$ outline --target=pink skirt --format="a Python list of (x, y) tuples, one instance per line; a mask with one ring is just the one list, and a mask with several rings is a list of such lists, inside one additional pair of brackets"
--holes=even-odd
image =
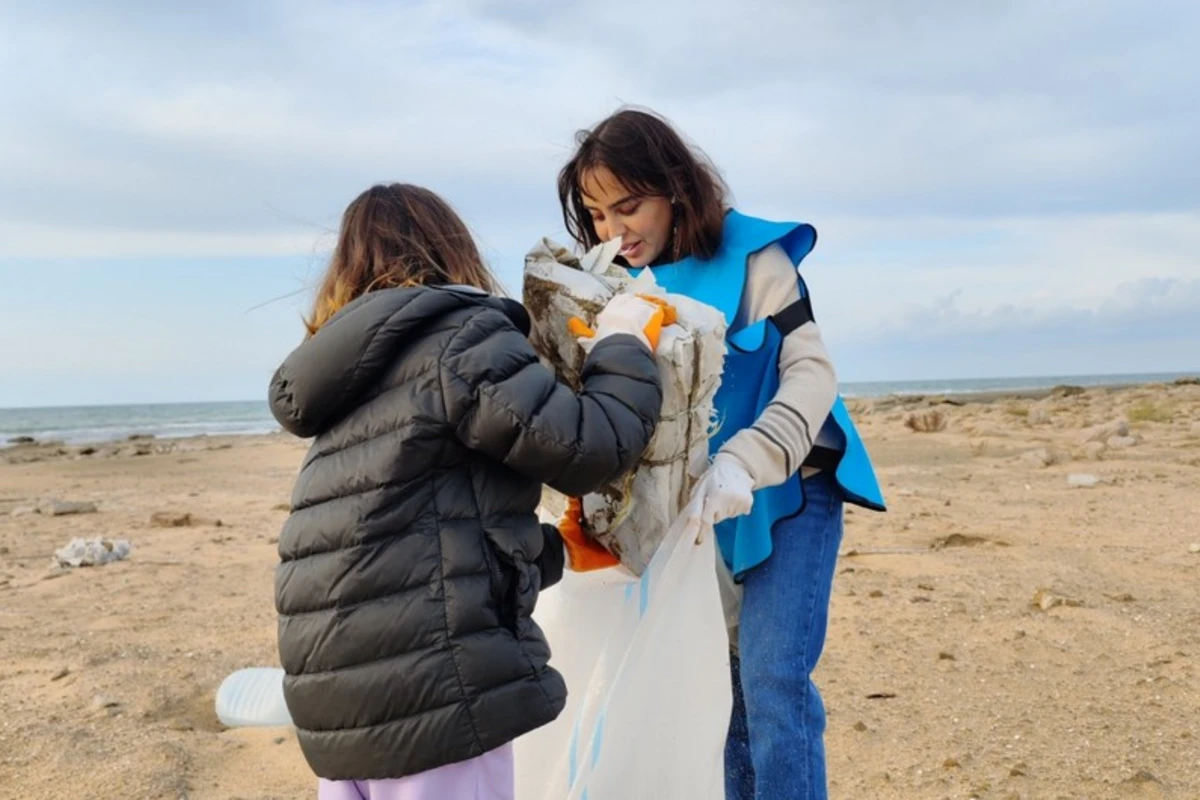
[(398, 779), (360, 781), (348, 780), (332, 781), (320, 779), (317, 800), (514, 800), (515, 788), (513, 746), (509, 743), (475, 758)]

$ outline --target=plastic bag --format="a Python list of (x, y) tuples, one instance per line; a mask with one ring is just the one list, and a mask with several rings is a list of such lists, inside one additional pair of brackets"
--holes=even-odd
[(520, 800), (631, 800), (658, 798), (716, 799), (724, 797), (723, 753), (732, 703), (727, 635), (716, 570), (715, 537), (710, 526), (702, 530), (695, 506), (688, 506), (667, 534), (654, 558), (639, 580), (618, 569), (564, 575), (563, 582), (542, 594), (535, 616), (553, 648), (551, 663), (564, 674), (570, 692), (566, 709), (556, 721), (522, 737), (515, 742), (517, 795)]

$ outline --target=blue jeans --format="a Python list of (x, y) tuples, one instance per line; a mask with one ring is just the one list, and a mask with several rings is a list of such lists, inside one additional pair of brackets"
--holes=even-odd
[(835, 564), (843, 533), (843, 494), (830, 476), (822, 472), (804, 481), (806, 503), (803, 513), (776, 526), (771, 557), (745, 574), (738, 640), (739, 656), (732, 658), (734, 704), (725, 755), (727, 800), (810, 800), (827, 798), (824, 743), (825, 717), (824, 704), (810, 676), (823, 650)]

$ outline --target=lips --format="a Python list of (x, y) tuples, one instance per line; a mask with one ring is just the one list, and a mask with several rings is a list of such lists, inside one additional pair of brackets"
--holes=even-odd
[(628, 258), (640, 251), (642, 243), (640, 241), (630, 244), (623, 244), (620, 251), (621, 256)]

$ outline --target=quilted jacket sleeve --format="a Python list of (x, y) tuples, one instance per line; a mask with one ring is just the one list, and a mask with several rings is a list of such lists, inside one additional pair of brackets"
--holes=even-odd
[(541, 527), (543, 535), (544, 545), (541, 553), (537, 560), (537, 566), (540, 572), (541, 581), (540, 585), (543, 590), (551, 587), (561, 581), (565, 567), (566, 557), (564, 545), (560, 534), (556, 526), (543, 523)]
[(466, 320), (448, 346), (442, 361), (441, 380), (448, 421), (464, 444), (568, 495), (577, 496), (592, 492), (632, 469), (646, 448), (659, 419), (663, 395), (653, 354), (634, 336), (613, 335), (596, 344), (583, 367), (579, 394), (560, 382), (540, 363), (529, 341), (501, 311), (483, 307)]

